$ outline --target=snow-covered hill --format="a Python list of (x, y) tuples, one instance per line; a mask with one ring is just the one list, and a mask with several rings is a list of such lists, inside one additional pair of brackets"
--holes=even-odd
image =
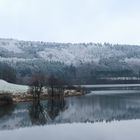
[[(32, 74), (40, 71), (48, 74), (48, 75), (52, 73), (56, 75), (61, 77), (67, 76), (66, 80), (71, 78), (73, 80), (75, 75), (81, 78), (84, 74), (83, 79), (89, 81), (90, 78), (95, 76), (97, 71), (120, 71), (121, 74), (123, 70), (123, 74), (117, 76), (125, 76), (125, 72), (127, 72), (127, 76), (140, 76), (140, 46), (132, 45), (119, 45), (117, 44), (115, 45), (104, 43), (105, 44), (85, 43), (74, 44), (70, 43), (48, 43), (42, 42), (26, 41), (22, 41), (11, 39), (0, 39), (0, 62), (4, 62), (9, 64), (16, 70), (18, 79), (20, 79), (20, 83), (28, 84), (28, 79)], [(70, 66), (75, 66), (76, 70)]]
[(7, 93), (16, 94), (20, 94), (27, 93), (28, 89), (28, 86), (20, 85), (9, 83), (5, 81), (0, 79), (0, 93)]
[(126, 45), (121, 45), (101, 44), (88, 43), (88, 44), (83, 43), (79, 44), (63, 43), (53, 43), (37, 42), (25, 41), (21, 41), (10, 39), (0, 39), (0, 61), (14, 61), (12, 62), (21, 61), (26, 61), (32, 59), (32, 60), (41, 59), (49, 61), (61, 62), (67, 64), (76, 64), (88, 62), (92, 62), (99, 63), (103, 61), (101, 60), (108, 59), (116, 59), (119, 61), (124, 61), (128, 63), (132, 63), (135, 60), (137, 64), (140, 62), (140, 46)]

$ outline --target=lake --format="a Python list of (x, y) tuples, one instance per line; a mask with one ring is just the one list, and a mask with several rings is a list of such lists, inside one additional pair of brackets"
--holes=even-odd
[[(140, 138), (139, 134), (140, 126), (140, 95), (138, 91), (133, 93), (132, 90), (127, 93), (123, 94), (124, 91), (119, 90), (119, 94), (111, 94), (111, 89), (109, 94), (97, 94), (97, 91), (83, 96), (72, 97), (66, 98), (62, 100), (53, 100), (41, 101), (40, 103), (36, 102), (19, 103), (11, 106), (6, 106), (0, 107), (0, 140), (19, 140), (31, 139), (38, 140), (39, 138), (42, 140), (50, 139), (54, 140), (58, 139), (65, 140), (81, 139), (82, 140), (115, 140), (139, 140)], [(112, 93), (114, 92), (112, 89)]]

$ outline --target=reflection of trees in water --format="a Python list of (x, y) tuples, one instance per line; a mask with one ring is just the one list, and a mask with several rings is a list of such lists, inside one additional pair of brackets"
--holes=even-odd
[(55, 116), (58, 116), (60, 111), (64, 111), (65, 107), (65, 103), (64, 98), (62, 99), (57, 98), (53, 98), (53, 99), (48, 100), (47, 109), (48, 114), (51, 120), (53, 120), (57, 117)]
[(2, 105), (4, 106), (0, 106), (0, 118), (6, 115), (10, 116), (14, 110), (15, 109), (15, 105)]
[(29, 113), (32, 124), (41, 125), (39, 124), (43, 125), (50, 121), (53, 121), (54, 120), (56, 116), (58, 116), (60, 111), (63, 111), (65, 107), (65, 103), (64, 98), (59, 99), (55, 98), (57, 99), (50, 99), (45, 102), (46, 103), (38, 101), (33, 101), (33, 102), (29, 108)]
[(47, 119), (45, 115), (45, 110), (43, 106), (40, 102), (41, 101), (35, 101), (37, 100), (33, 101), (33, 102), (29, 109), (29, 113), (32, 124), (42, 124), (42, 125), (46, 123), (47, 121)]

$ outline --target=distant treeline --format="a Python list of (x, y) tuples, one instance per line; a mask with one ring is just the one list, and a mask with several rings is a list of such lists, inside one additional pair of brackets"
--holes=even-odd
[(101, 84), (112, 83), (139, 83), (139, 80), (137, 79), (133, 80), (132, 78), (131, 80), (123, 79), (117, 80), (109, 79), (109, 77), (139, 77), (139, 73), (136, 73), (130, 69), (114, 69), (112, 68), (108, 69), (97, 67), (95, 67), (93, 63), (85, 63), (77, 66), (71, 65), (65, 65), (64, 63), (56, 62), (38, 61), (34, 61), (34, 63), (33, 64), (32, 61), (27, 63), (26, 62), (20, 63), (17, 62), (16, 64), (11, 66), (10, 64), (2, 63), (1, 61), (0, 66), (0, 79), (3, 79), (9, 82), (21, 84), (29, 84), (30, 78), (31, 78), (33, 74), (37, 74), (37, 73), (49, 76), (53, 74), (57, 79), (62, 79), (65, 83), (70, 85), (73, 84), (96, 84), (103, 83)]
[(5, 80), (9, 82), (16, 83), (16, 73), (15, 69), (8, 65), (9, 64), (4, 63), (0, 63), (0, 79), (1, 79)]

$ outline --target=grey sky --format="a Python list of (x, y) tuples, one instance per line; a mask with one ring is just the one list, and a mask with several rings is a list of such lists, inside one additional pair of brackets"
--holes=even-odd
[(25, 40), (40, 40), (52, 42), (102, 42), (100, 43), (108, 42), (112, 43), (133, 44), (140, 44), (140, 0), (0, 0), (0, 38), (15, 38)]

